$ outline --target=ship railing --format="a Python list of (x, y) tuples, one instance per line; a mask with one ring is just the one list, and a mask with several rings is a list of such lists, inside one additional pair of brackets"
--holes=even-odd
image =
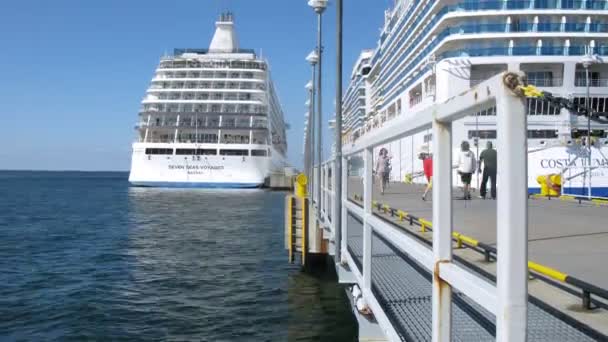
[[(343, 148), (341, 160), (341, 192), (336, 194), (336, 177), (328, 177), (334, 174), (336, 159), (317, 166), (326, 170), (322, 180), (313, 180), (313, 196), (320, 181), (325, 200), (318, 204), (320, 211), (333, 219), (328, 221), (327, 227), (333, 240), (337, 262), (348, 266), (368, 305), (388, 340), (397, 341), (401, 339), (396, 327), (382, 307), (383, 300), (372, 276), (373, 271), (372, 254), (372, 240), (379, 238), (410, 257), (427, 272), (432, 273), (432, 341), (452, 341), (452, 297), (453, 289), (464, 295), (494, 315), (496, 324), (496, 341), (526, 341), (528, 296), (527, 199), (527, 148), (525, 143), (512, 143), (526, 141), (527, 127), (525, 100), (519, 89), (522, 74), (503, 73), (481, 83), (470, 90), (411, 115), (395, 118), (393, 122), (365, 135), (352, 144)], [(497, 240), (501, 251), (497, 256), (497, 277), (496, 284), (454, 262), (453, 256), (452, 163), (452, 123), (471, 114), (496, 106), (497, 132), (497, 148), (502, 152), (498, 181), (502, 185), (497, 200)], [(432, 250), (418, 240), (394, 228), (392, 224), (373, 214), (372, 190), (373, 186), (374, 151), (387, 143), (422, 132), (429, 129), (433, 131), (433, 183)], [(355, 162), (363, 159), (363, 195), (360, 199), (362, 206), (349, 199), (349, 161)], [(362, 222), (362, 228), (348, 223), (355, 220)], [(334, 201), (340, 201), (341, 206), (339, 214)]]
[[(608, 159), (601, 148), (592, 147), (591, 151), (586, 151), (589, 153), (596, 151), (600, 158), (592, 155), (591, 163), (588, 162), (588, 156), (578, 156), (569, 162), (569, 164), (560, 171), (561, 181), (560, 196), (573, 198), (580, 200), (608, 200), (608, 196), (605, 183), (608, 178)], [(598, 165), (593, 165), (594, 160)]]
[[(608, 87), (608, 79), (603, 79), (591, 78), (593, 79), (589, 79), (589, 86), (592, 87)], [(575, 78), (575, 86), (578, 87), (586, 87), (587, 85), (587, 79), (583, 77), (579, 77)]]

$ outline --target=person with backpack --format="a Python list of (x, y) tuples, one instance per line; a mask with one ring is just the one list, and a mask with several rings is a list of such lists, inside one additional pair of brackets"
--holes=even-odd
[(463, 183), (463, 188), (464, 196), (460, 199), (467, 200), (471, 199), (470, 189), (471, 179), (474, 172), (477, 164), (476, 159), (474, 153), (470, 150), (470, 146), (467, 140), (461, 143), (461, 151), (458, 157), (457, 171), (460, 176)]
[(380, 183), (381, 194), (383, 195), (387, 184), (389, 179), (391, 164), (390, 166), (390, 161), (391, 157), (388, 156), (388, 152), (386, 148), (381, 148), (380, 150), (378, 159), (376, 165), (376, 173), (380, 179)]

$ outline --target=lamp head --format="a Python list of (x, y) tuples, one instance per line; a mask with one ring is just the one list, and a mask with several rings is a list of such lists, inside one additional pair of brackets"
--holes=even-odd
[(317, 50), (313, 51), (306, 57), (306, 60), (313, 66), (317, 64), (319, 60), (319, 57), (316, 51)]
[(308, 3), (309, 6), (313, 8), (316, 13), (321, 14), (324, 12), (327, 7), (329, 0), (309, 0)]
[(602, 61), (600, 57), (596, 54), (587, 54), (585, 55), (584, 55), (581, 61), (581, 64), (586, 68), (587, 68), (591, 65), (601, 63)]
[(306, 87), (305, 85), (306, 90), (311, 91), (313, 89), (313, 85), (312, 81), (309, 81), (306, 85)]

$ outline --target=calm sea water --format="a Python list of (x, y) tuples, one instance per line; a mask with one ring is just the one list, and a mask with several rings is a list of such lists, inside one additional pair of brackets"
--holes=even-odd
[(292, 341), (354, 341), (356, 328), (344, 292), (327, 273), (312, 275), (301, 273), (298, 266), (288, 265), (283, 244), (283, 194), (263, 191), (214, 191), (129, 188), (126, 173), (72, 173), (0, 172), (0, 341), (105, 340)]

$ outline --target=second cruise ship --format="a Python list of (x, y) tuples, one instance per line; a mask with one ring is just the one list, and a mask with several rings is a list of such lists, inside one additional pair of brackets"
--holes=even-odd
[[(376, 48), (362, 52), (354, 68), (349, 86), (343, 98), (344, 126), (344, 143), (348, 144), (384, 125), (391, 125), (391, 120), (397, 116), (410, 115), (458, 94), (506, 70), (524, 72), (531, 84), (583, 106), (587, 103), (594, 111), (605, 116), (608, 112), (608, 7), (605, 1), (528, 0), (480, 1), (443, 0), (437, 1), (395, 0), (393, 7), (385, 12), (384, 24)], [(538, 191), (537, 176), (562, 173), (566, 192), (577, 195), (608, 196), (608, 125), (593, 121), (589, 132), (587, 118), (553, 106), (544, 100), (529, 98), (528, 103), (529, 188), (532, 193)], [(392, 179), (396, 181), (407, 179), (424, 182), (423, 177), (416, 178), (423, 166), (416, 153), (423, 146), (429, 150), (433, 139), (430, 130), (384, 145), (393, 157)], [(461, 141), (469, 141), (474, 152), (481, 152), (487, 142), (497, 138), (495, 108), (488, 108), (454, 123), (454, 146), (459, 146)], [(586, 140), (588, 133), (592, 138), (590, 144)], [(589, 159), (593, 169), (589, 173)], [(587, 102), (587, 88), (590, 95)]]
[(236, 188), (254, 188), (262, 186), (270, 173), (284, 168), (287, 145), (283, 113), (271, 77), (268, 63), (256, 55), (254, 51), (239, 48), (234, 25), (234, 16), (230, 13), (224, 13), (216, 23), (216, 30), (208, 49), (175, 49), (174, 54), (162, 58), (144, 98), (139, 116), (136, 141), (133, 145), (132, 163), (129, 181), (136, 186)]

